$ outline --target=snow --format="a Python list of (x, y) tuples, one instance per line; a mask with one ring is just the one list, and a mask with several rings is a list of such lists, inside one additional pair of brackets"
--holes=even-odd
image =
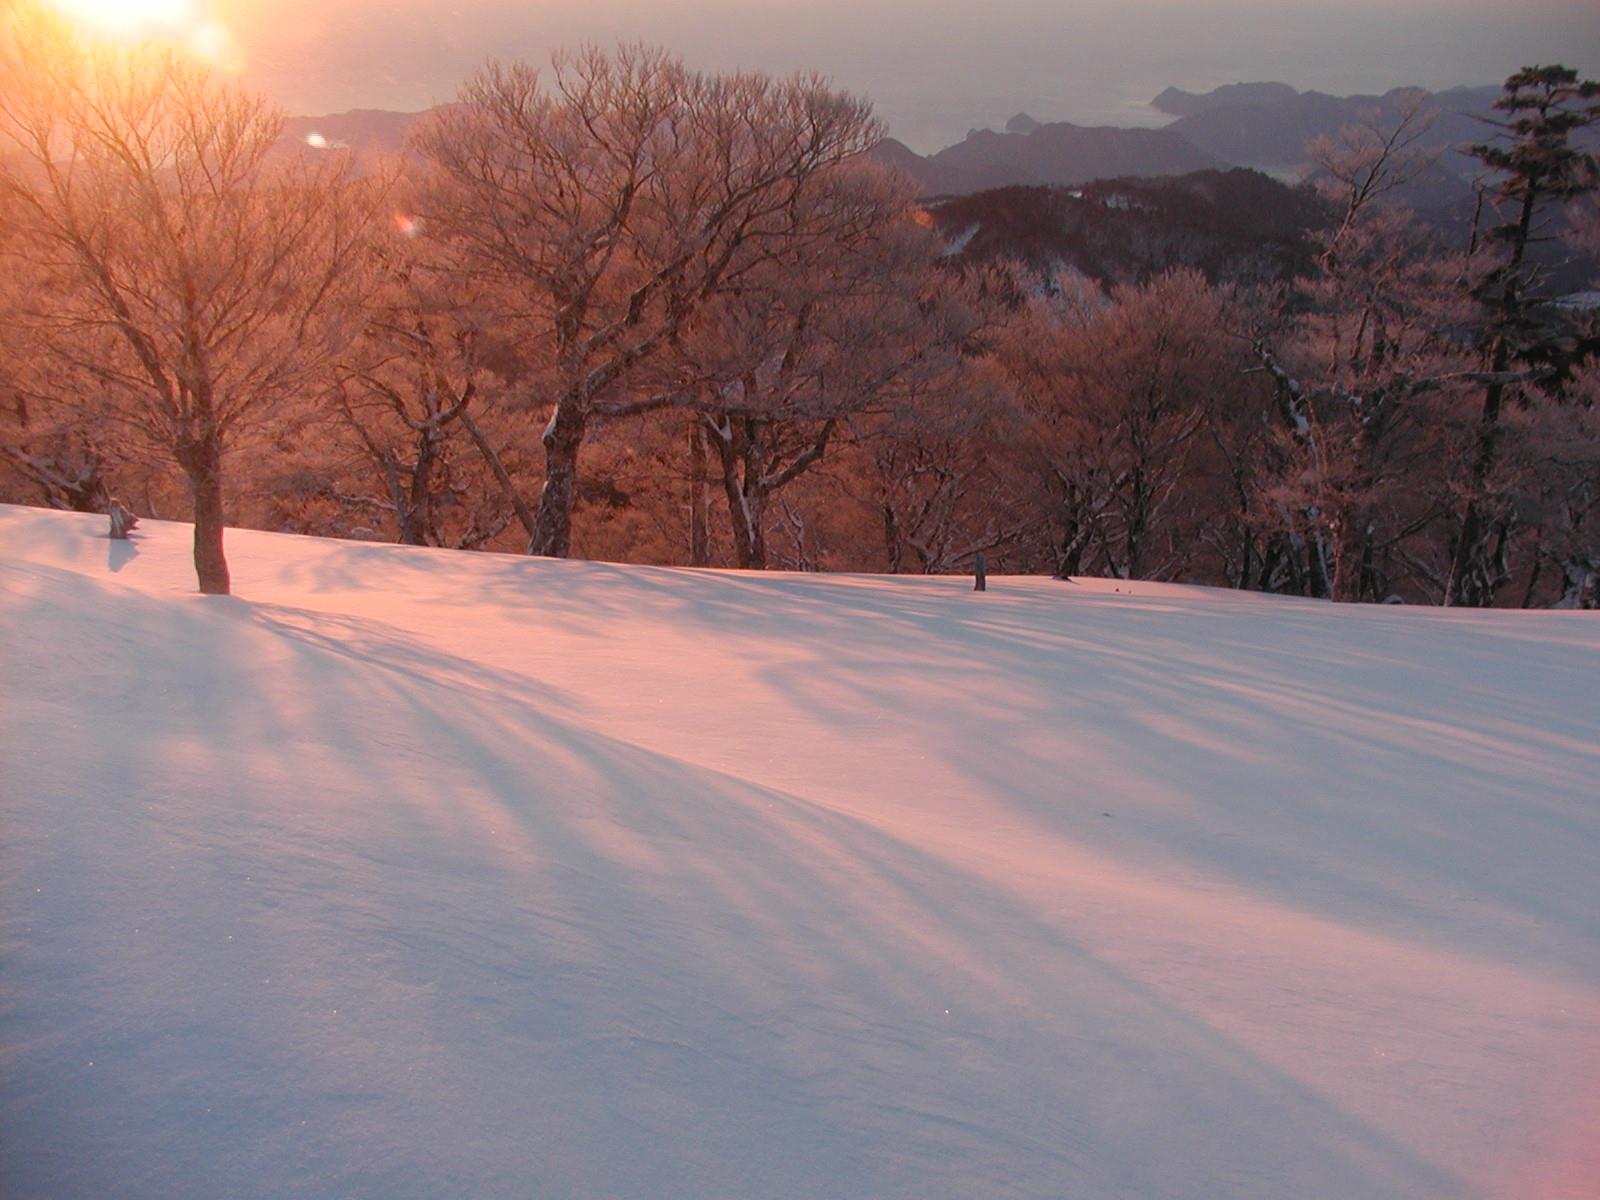
[(9, 1200), (162, 1197), (1046, 1198), (1593, 1198), (1600, 1183), (1600, 627), (1592, 615), (1346, 607), (1144, 583), (993, 578), (980, 596), (968, 580), (755, 575), (473, 555), (229, 531), (236, 598), (195, 596), (186, 526), (145, 520), (129, 545), (104, 538), (104, 519), (0, 507), (0, 1190)]
[(1562, 296), (1552, 301), (1554, 307), (1579, 310), (1591, 310), (1600, 308), (1600, 291), (1589, 290), (1570, 293)]
[(946, 244), (939, 257), (948, 258), (956, 257), (966, 249), (981, 230), (981, 222), (975, 222), (968, 225), (950, 241)]

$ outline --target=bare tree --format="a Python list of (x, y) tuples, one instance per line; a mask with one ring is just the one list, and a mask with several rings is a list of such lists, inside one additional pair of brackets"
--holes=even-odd
[(1379, 600), (1389, 595), (1400, 562), (1411, 576), (1423, 565), (1406, 547), (1446, 511), (1441, 489), (1451, 457), (1449, 406), (1471, 364), (1453, 333), (1465, 323), (1465, 260), (1441, 247), (1392, 196), (1430, 167), (1435, 156), (1416, 147), (1430, 123), (1419, 100), (1386, 124), (1379, 114), (1307, 147), (1332, 216), (1317, 238), (1316, 273), (1270, 304), (1279, 311), (1247, 332), (1257, 371), (1273, 383), (1278, 421), (1261, 445), (1254, 518), (1265, 540), (1260, 586), (1326, 598)]
[[(927, 231), (909, 220), (909, 198), (894, 180), (863, 163), (834, 170), (820, 180), (817, 192), (795, 208), (796, 224), (831, 227), (828, 239), (802, 239), (740, 271), (715, 293), (675, 343), (675, 357), (719, 466), (739, 566), (758, 569), (767, 563), (766, 525), (771, 504), (781, 492), (822, 461), (830, 446), (866, 414), (897, 409), (949, 381), (975, 324), (970, 305), (935, 271), (936, 244)], [(820, 218), (805, 210), (812, 206), (826, 210)]]
[(1007, 388), (982, 364), (976, 364), (956, 388), (939, 388), (898, 409), (862, 445), (870, 466), (868, 502), (880, 520), (887, 568), (892, 574), (910, 570), (931, 574), (968, 570), (978, 554), (991, 554), (1019, 543), (1033, 520), (1018, 453), (1024, 427)]
[(1182, 271), (1167, 274), (1143, 288), (1119, 288), (1108, 301), (1037, 302), (1021, 319), (1001, 352), (1033, 429), (1032, 445), (1042, 483), (1052, 498), (1056, 574), (1102, 573), (1121, 578), (1171, 578), (1185, 569), (1192, 551), (1192, 505), (1201, 500), (1190, 465), (1210, 407), (1238, 386), (1239, 358), (1224, 336), (1223, 300), (1196, 272)]
[(105, 456), (86, 431), (75, 426), (59, 399), (71, 384), (57, 373), (41, 369), (41, 357), (32, 332), (21, 317), (39, 286), (20, 251), (19, 222), (0, 209), (0, 261), (12, 269), (0, 271), (0, 475), (5, 499), (41, 501), (50, 507), (83, 512), (103, 512), (109, 495), (105, 475)]
[(9, 151), (0, 161), (0, 190), (21, 225), (10, 253), (24, 256), (35, 276), (49, 284), (20, 314), (35, 334), (38, 354), (95, 383), (96, 393), (84, 399), (83, 423), (111, 422), (173, 456), (189, 485), (195, 525), (194, 557), (201, 592), (228, 593), (231, 581), (223, 548), (225, 446), (280, 404), (323, 379), (341, 335), (329, 319), (341, 311), (341, 286), (368, 224), (368, 207), (351, 201), (355, 186), (342, 160), (301, 156), (271, 163), (282, 120), (262, 102), (166, 50), (83, 45), (60, 20), (24, 11), (0, 50), (0, 137)]
[(1514, 480), (1520, 518), (1531, 530), (1532, 555), (1522, 587), (1521, 605), (1551, 604), (1569, 608), (1600, 609), (1600, 363), (1593, 359), (1577, 368), (1561, 387), (1545, 389), (1532, 404), (1514, 409), (1505, 416), (1509, 427), (1501, 449), (1508, 475)]
[(760, 75), (703, 76), (658, 50), (629, 46), (555, 56), (548, 84), (525, 65), (487, 65), (417, 139), (434, 171), (422, 210), (431, 230), (460, 249), (470, 271), (499, 281), (517, 296), (503, 316), (523, 330), (528, 347), (543, 356), (544, 369), (527, 380), (547, 398), (549, 419), (544, 429), (545, 475), (530, 552), (558, 556), (569, 552), (579, 453), (591, 420), (644, 412), (680, 398), (640, 394), (630, 386), (638, 370), (665, 349), (718, 289), (768, 256), (832, 234), (832, 214), (805, 202), (832, 166), (870, 147), (880, 133), (865, 104), (806, 76), (779, 81)]
[(1430, 168), (1437, 155), (1415, 148), (1431, 123), (1419, 101), (1403, 108), (1390, 125), (1381, 124), (1377, 115), (1332, 139), (1318, 139), (1308, 149), (1322, 173), (1319, 187), (1335, 208), (1336, 220), (1318, 237), (1317, 274), (1302, 285), (1298, 345), (1292, 347), (1316, 437), (1292, 439), (1288, 456), (1300, 481), (1315, 482), (1314, 493), (1288, 485), (1281, 493), (1305, 518), (1323, 552), (1320, 575), (1328, 597), (1377, 601), (1391, 594), (1398, 549), (1442, 516), (1441, 475), (1450, 459), (1449, 410), (1471, 365), (1454, 333), (1469, 317), (1465, 297), (1466, 262), (1413, 220), (1406, 207), (1382, 201)]
[[(497, 421), (481, 421), (485, 401), (515, 375), (520, 359), (492, 318), (493, 306), (470, 277), (439, 263), (439, 249), (407, 236), (386, 241), (364, 264), (374, 277), (367, 287), (361, 336), (341, 360), (336, 408), (340, 427), (367, 466), (361, 474), (375, 484), (364, 493), (339, 496), (342, 503), (392, 517), (396, 538), (403, 544), (473, 548), (492, 540), (518, 519), (530, 537), (535, 528), (533, 511), (523, 503), (495, 438)], [(415, 235), (414, 219), (402, 212), (397, 225)]]
[(1441, 152), (1420, 145), (1437, 119), (1437, 111), (1429, 108), (1427, 93), (1418, 92), (1411, 100), (1402, 103), (1393, 119), (1388, 121), (1381, 110), (1369, 110), (1361, 119), (1332, 136), (1315, 137), (1306, 148), (1317, 188), (1335, 209), (1336, 221), (1321, 239), (1317, 261), (1325, 271), (1335, 270), (1348, 242), (1377, 202), (1414, 182), (1436, 164)]

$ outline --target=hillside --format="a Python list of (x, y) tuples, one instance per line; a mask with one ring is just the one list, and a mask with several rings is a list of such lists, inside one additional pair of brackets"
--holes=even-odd
[(229, 532), (237, 598), (195, 596), (185, 526), (149, 521), (131, 545), (106, 541), (101, 518), (0, 507), (0, 1031), (0, 1190), (9, 1200), (240, 1197), (1001, 1200), (1587, 1199), (1600, 1172), (1600, 803), (1600, 626), (1588, 614), (1349, 608), (1164, 585), (1000, 578), (981, 596), (963, 579), (758, 575), (526, 559)]
[(1239, 170), (1205, 171), (1166, 180), (1105, 180), (1079, 188), (1006, 188), (937, 202), (928, 209), (963, 261), (1017, 260), (1045, 274), (1065, 267), (1105, 285), (1145, 282), (1171, 267), (1198, 269), (1214, 282), (1269, 282), (1309, 272), (1313, 257), (1308, 234), (1326, 218), (1321, 203), (1305, 189), (1290, 188), (1258, 172)]

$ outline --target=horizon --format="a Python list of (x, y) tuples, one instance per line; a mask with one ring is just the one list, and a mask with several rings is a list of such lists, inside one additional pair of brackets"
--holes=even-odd
[[(1039, 0), (1003, 0), (982, 10), (941, 0), (931, 5), (889, 0), (867, 7), (822, 0), (802, 8), (699, 0), (669, 7), (647, 0), (552, 0), (532, 10), (511, 0), (460, 0), (443, 6), (412, 0), (288, 0), (268, 7), (259, 0), (142, 0), (147, 22), (198, 45), (292, 115), (313, 117), (360, 109), (418, 112), (451, 98), (468, 75), (489, 56), (542, 62), (552, 50), (587, 42), (643, 41), (663, 46), (700, 70), (818, 71), (840, 87), (869, 98), (890, 134), (923, 153), (958, 140), (970, 128), (995, 127), (1015, 113), (1085, 125), (1153, 126), (1171, 120), (1147, 103), (1168, 86), (1201, 93), (1223, 84), (1270, 80), (1337, 95), (1378, 94), (1406, 85), (1436, 90), (1497, 84), (1522, 66), (1558, 62), (1591, 77), (1600, 69), (1600, 25), (1578, 0), (1298, 0), (1287, 12), (1277, 0), (1080, 0), (1067, 11)], [(140, 21), (123, 0), (52, 0), (58, 8), (96, 14), (99, 22), (126, 30)]]

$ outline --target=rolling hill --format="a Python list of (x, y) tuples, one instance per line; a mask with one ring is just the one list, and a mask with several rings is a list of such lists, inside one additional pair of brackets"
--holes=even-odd
[(1166, 585), (1003, 578), (978, 595), (964, 579), (796, 576), (623, 567), (229, 532), (237, 597), (195, 596), (185, 526), (149, 521), (129, 544), (107, 541), (99, 518), (0, 507), (0, 1036), (0, 1190), (13, 1199), (386, 1196), (983, 1200), (1361, 1197), (1367, 1200), (1580, 1200), (1600, 1175), (1600, 802), (1600, 626), (1587, 614), (1345, 607)]

